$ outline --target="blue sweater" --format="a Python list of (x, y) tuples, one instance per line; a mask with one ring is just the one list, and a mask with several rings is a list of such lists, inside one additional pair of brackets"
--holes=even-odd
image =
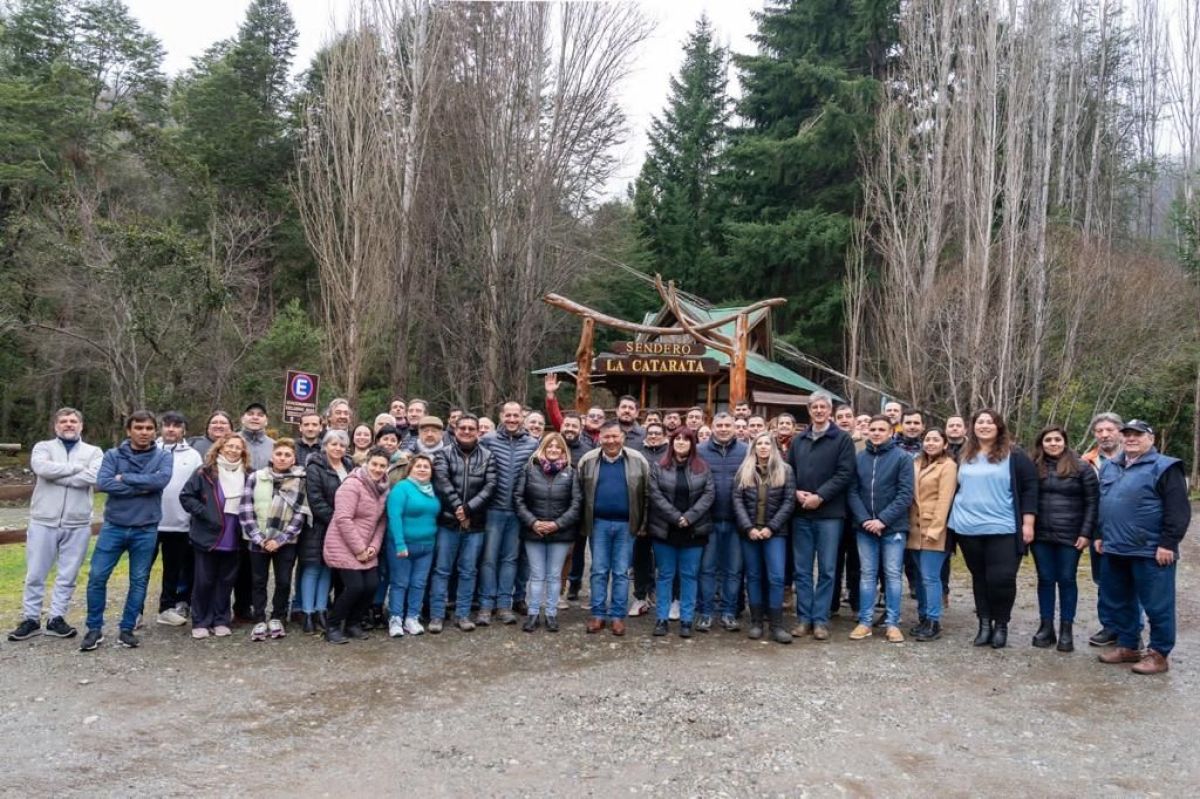
[(595, 492), (593, 518), (614, 521), (629, 521), (629, 490), (625, 475), (625, 460), (623, 456), (614, 462), (610, 462), (601, 454), (600, 459)]
[(163, 489), (170, 483), (173, 470), (173, 454), (154, 446), (146, 450), (134, 450), (128, 438), (119, 446), (104, 453), (97, 479), (96, 489), (108, 495), (104, 513), (104, 522), (119, 527), (140, 528), (157, 526), (162, 519), (161, 502)]
[(412, 478), (405, 478), (391, 488), (386, 501), (386, 509), (389, 544), (397, 553), (406, 552), (411, 545), (432, 546), (436, 539), (437, 527), (437, 517), (441, 503), (433, 493), (426, 494)]

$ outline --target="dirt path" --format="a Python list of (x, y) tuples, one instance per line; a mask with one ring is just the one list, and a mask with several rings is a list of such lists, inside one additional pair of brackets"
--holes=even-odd
[[(945, 639), (931, 644), (847, 641), (850, 619), (836, 620), (832, 644), (767, 645), (726, 633), (653, 640), (648, 619), (634, 620), (626, 639), (584, 634), (582, 610), (565, 611), (563, 633), (526, 635), (514, 627), (333, 646), (295, 634), (282, 641), (253, 644), (244, 637), (195, 644), (179, 629), (148, 628), (141, 649), (77, 653), (75, 642), (44, 639), (0, 646), (0, 737), (6, 749), (0, 795), (205, 795), (636, 796), (845, 796), (1179, 796), (1196, 794), (1200, 778), (1193, 742), (1200, 705), (1200, 637), (1193, 623), (1200, 605), (1200, 528), (1194, 525), (1179, 572), (1180, 639), (1168, 677), (1144, 678), (1098, 663), (1086, 644), (1070, 656), (1031, 648), (1028, 643), (1036, 624), (1031, 562), (1025, 565), (1009, 650), (974, 650), (967, 580), (957, 571)], [(1094, 628), (1094, 591), (1082, 582), (1080, 639)]]

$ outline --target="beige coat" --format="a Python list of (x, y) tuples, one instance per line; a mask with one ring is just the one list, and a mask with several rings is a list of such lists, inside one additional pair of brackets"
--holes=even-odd
[(922, 468), (919, 459), (914, 461), (915, 477), (915, 497), (910, 509), (910, 528), (907, 549), (945, 551), (947, 540), (947, 522), (957, 484), (957, 464), (948, 456)]

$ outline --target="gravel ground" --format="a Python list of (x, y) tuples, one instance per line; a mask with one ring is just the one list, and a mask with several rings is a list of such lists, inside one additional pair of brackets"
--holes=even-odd
[[(1148, 678), (1098, 663), (1084, 639), (1094, 626), (1094, 590), (1081, 581), (1079, 650), (1068, 655), (1029, 647), (1036, 620), (1032, 562), (1025, 563), (1008, 650), (974, 649), (967, 576), (957, 567), (944, 639), (928, 644), (847, 641), (850, 618), (834, 619), (834, 641), (781, 646), (723, 632), (654, 640), (649, 619), (632, 619), (627, 637), (584, 634), (584, 610), (563, 611), (563, 632), (528, 635), (511, 626), (390, 641), (382, 636), (337, 648), (295, 632), (282, 641), (251, 643), (242, 627), (231, 640), (192, 642), (183, 629), (150, 627), (137, 651), (106, 644), (96, 653), (78, 653), (77, 642), (42, 639), (0, 646), (0, 729), (6, 753), (0, 795), (237, 795), (604, 796), (1181, 796), (1198, 794), (1200, 770), (1188, 737), (1200, 709), (1200, 640), (1192, 623), (1200, 606), (1200, 524), (1186, 542), (1178, 580), (1180, 639), (1167, 676)], [(906, 598), (905, 623), (916, 612)]]

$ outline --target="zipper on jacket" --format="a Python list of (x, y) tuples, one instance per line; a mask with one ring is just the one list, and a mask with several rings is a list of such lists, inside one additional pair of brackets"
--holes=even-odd
[(872, 465), (870, 489), (871, 499), (871, 506), (872, 518), (877, 519), (878, 517), (876, 513), (875, 502), (876, 467), (880, 456), (877, 453), (872, 456)]

